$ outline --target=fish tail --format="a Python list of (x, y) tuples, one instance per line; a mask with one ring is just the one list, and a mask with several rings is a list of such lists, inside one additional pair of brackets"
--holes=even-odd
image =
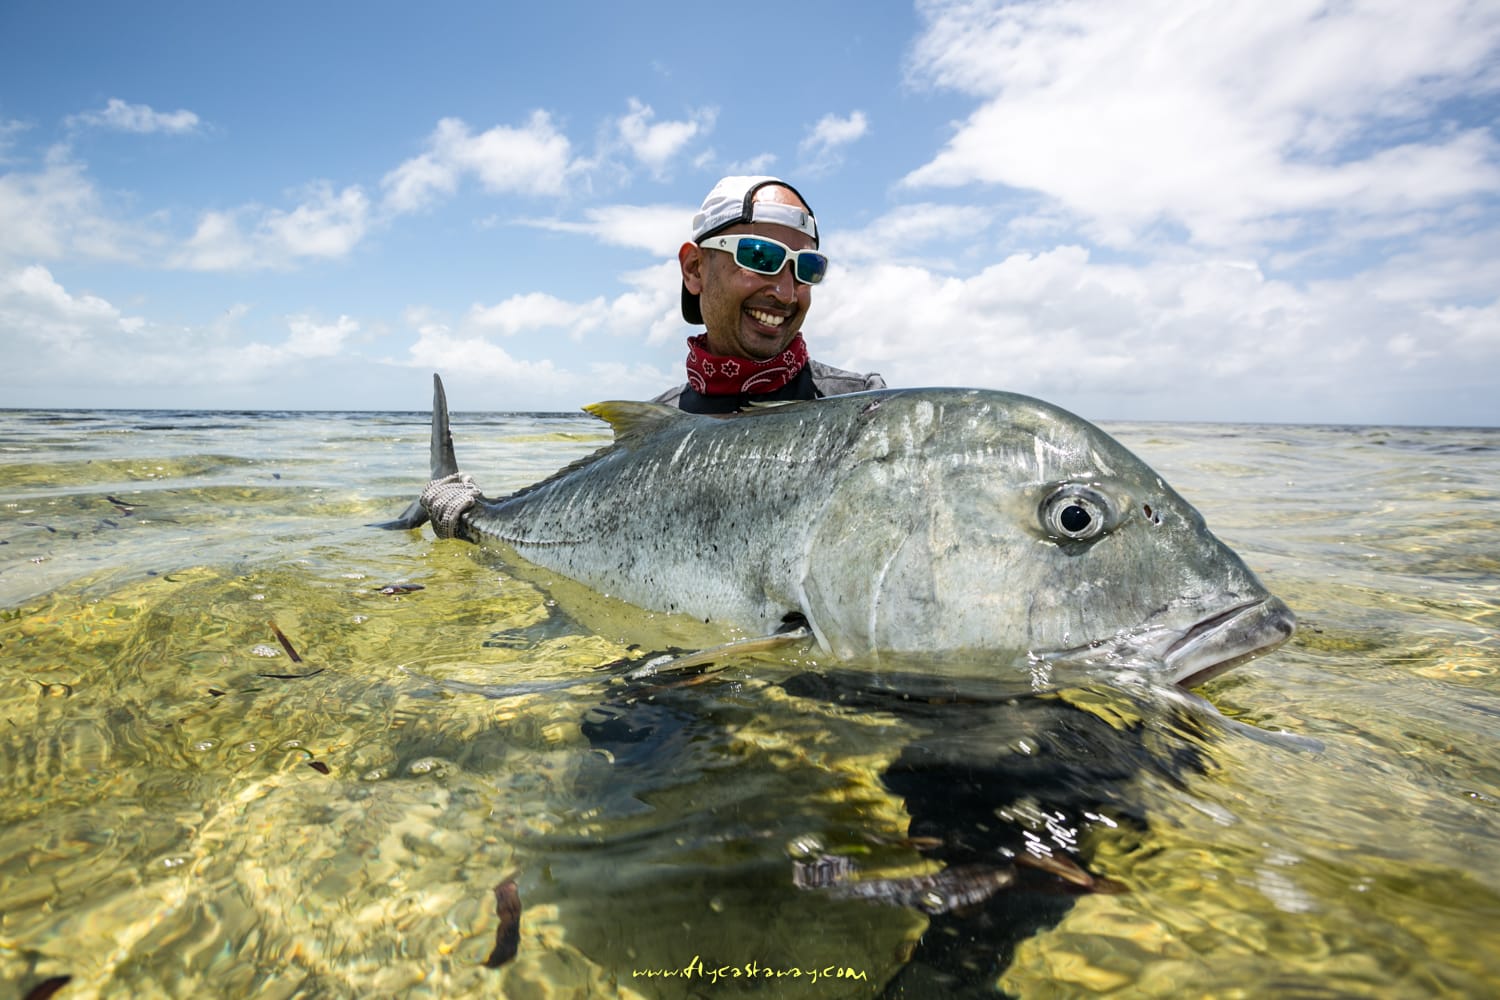
[(434, 394), (432, 408), (432, 424), (430, 449), (431, 479), (441, 479), (457, 473), (458, 469), (451, 433), (447, 400), (444, 388), (439, 376), (434, 373)]
[[(458, 473), (458, 467), (452, 439), (446, 394), (440, 378), (435, 372), (433, 380), (434, 384), (430, 449), (430, 479), (434, 481), (445, 479)], [(397, 530), (418, 528), (429, 520), (429, 512), (420, 495), (396, 519), (371, 525), (382, 529)]]

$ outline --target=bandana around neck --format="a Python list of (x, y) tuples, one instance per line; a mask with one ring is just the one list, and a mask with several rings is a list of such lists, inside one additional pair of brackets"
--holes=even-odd
[(794, 379), (809, 360), (809, 354), (802, 336), (799, 332), (783, 351), (771, 359), (760, 361), (716, 355), (707, 351), (707, 337), (705, 333), (688, 338), (687, 378), (690, 386), (700, 394), (714, 396), (740, 394), (765, 394), (781, 388)]

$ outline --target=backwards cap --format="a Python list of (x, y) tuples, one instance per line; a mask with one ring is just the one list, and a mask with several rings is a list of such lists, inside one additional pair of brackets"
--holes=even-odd
[[(705, 198), (700, 209), (692, 218), (692, 241), (696, 243), (734, 225), (758, 222), (778, 224), (801, 231), (812, 238), (814, 248), (819, 244), (816, 221), (811, 209), (772, 201), (756, 201), (755, 196), (760, 189), (769, 186), (783, 187), (792, 192), (805, 206), (808, 202), (791, 185), (773, 176), (727, 176), (719, 180)], [(681, 296), (682, 313), (686, 321), (694, 325), (703, 323), (698, 295), (690, 294), (684, 285)]]

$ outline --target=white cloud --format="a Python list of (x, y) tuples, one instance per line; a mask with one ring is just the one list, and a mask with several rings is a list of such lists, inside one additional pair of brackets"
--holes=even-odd
[(656, 112), (650, 107), (631, 97), (629, 101), (630, 111), (618, 121), (617, 128), (621, 138), (635, 158), (659, 177), (664, 176), (670, 163), (690, 141), (711, 131), (716, 117), (715, 110), (703, 109), (693, 112), (686, 120), (652, 122)]
[(74, 221), (81, 216), (93, 214), (97, 201), (95, 190), (77, 164), (66, 164), (51, 167), (40, 173), (26, 174), (15, 172), (0, 176), (0, 253), (13, 258), (53, 258), (61, 255), (68, 244)]
[(0, 165), (10, 162), (10, 151), (18, 136), (29, 128), (27, 124), (20, 121), (0, 119)]
[(575, 340), (595, 331), (615, 336), (640, 337), (644, 331), (649, 343), (661, 343), (667, 333), (681, 335), (683, 329), (680, 317), (680, 272), (675, 259), (624, 274), (619, 278), (632, 289), (611, 299), (600, 296), (574, 303), (546, 293), (517, 294), (492, 306), (473, 305), (460, 326), (465, 334), (512, 336), (550, 330), (562, 330)]
[(186, 244), (173, 258), (173, 265), (191, 270), (212, 271), (230, 270), (262, 266), (257, 259), (256, 247), (241, 232), (236, 213), (209, 211), (201, 215), (197, 228)]
[[(289, 332), (285, 339), (277, 343), (251, 342), (237, 345), (213, 344), (207, 347), (202, 358), (203, 367), (214, 374), (213, 381), (239, 382), (252, 381), (308, 361), (338, 357), (345, 351), (349, 341), (359, 332), (359, 323), (348, 316), (340, 316), (334, 323), (318, 323), (306, 315), (292, 315), (286, 319)], [(192, 377), (179, 370), (176, 376), (184, 381), (192, 381)]]
[(563, 368), (548, 359), (533, 361), (520, 358), (482, 336), (456, 333), (438, 319), (416, 312), (411, 316), (418, 321), (418, 336), (400, 365), (426, 372), (441, 372), (451, 401), (462, 398), (488, 400), (495, 408), (534, 408), (568, 412), (587, 402), (602, 398), (650, 398), (681, 379), (648, 364), (611, 361), (592, 362), (580, 369)]
[(200, 213), (193, 234), (162, 259), (161, 250), (169, 241), (162, 231), (164, 214), (141, 223), (118, 220), (110, 210), (82, 164), (73, 160), (66, 145), (50, 149), (43, 168), (33, 172), (17, 170), (0, 174), (0, 262), (87, 258), (160, 262), (170, 267), (204, 271), (282, 268), (306, 258), (335, 258), (347, 255), (366, 235), (371, 212), (368, 198), (357, 184), (337, 191), (325, 182), (308, 186), (299, 204), (287, 211), (251, 205), (229, 210), (210, 210)]
[(82, 125), (140, 134), (153, 133), (183, 134), (196, 131), (200, 124), (199, 116), (185, 109), (171, 112), (159, 112), (146, 105), (130, 104), (117, 98), (111, 98), (103, 109), (83, 113), (69, 117), (66, 122), (72, 126)]
[(459, 173), (455, 166), (439, 159), (437, 155), (429, 151), (404, 162), (385, 176), (381, 183), (385, 193), (384, 207), (387, 212), (399, 214), (420, 210), (439, 198), (450, 196), (457, 188)]
[(838, 267), (857, 261), (876, 259), (885, 262), (924, 259), (931, 265), (928, 249), (934, 243), (962, 246), (977, 243), (991, 223), (991, 209), (975, 206), (914, 203), (893, 209), (860, 230), (836, 230), (830, 232), (824, 246)]
[(803, 161), (800, 171), (819, 175), (834, 169), (842, 163), (842, 154), (845, 147), (863, 137), (868, 132), (868, 122), (864, 112), (856, 110), (846, 117), (828, 114), (811, 126), (799, 146), (799, 154)]
[[(1267, 277), (1256, 264), (1209, 255), (1183, 255), (1142, 266), (1095, 262), (1084, 248), (1064, 246), (1044, 253), (1015, 254), (969, 277), (945, 276), (915, 265), (856, 265), (819, 290), (806, 327), (814, 355), (834, 363), (881, 372), (894, 384), (976, 385), (1005, 388), (1058, 401), (1093, 417), (1179, 415), (1190, 407), (1226, 420), (1259, 411), (1259, 419), (1378, 419), (1378, 402), (1404, 387), (1407, 372), (1417, 365), (1434, 385), (1472, 382), (1466, 373), (1493, 369), (1500, 361), (1497, 303), (1492, 289), (1484, 306), (1435, 310), (1424, 300), (1382, 301), (1371, 292), (1383, 283), (1379, 272), (1303, 287)], [(1268, 399), (1281, 399), (1301, 409), (1283, 414), (1266, 410)]]
[(440, 146), (456, 164), (476, 175), (485, 188), (493, 193), (510, 192), (553, 195), (563, 193), (569, 166), (570, 145), (566, 137), (556, 131), (547, 112), (536, 111), (523, 129), (495, 127), (472, 137), (464, 129), (455, 129)]
[(681, 274), (679, 266), (675, 258), (654, 265), (622, 274), (619, 279), (633, 289), (615, 298), (609, 302), (609, 318), (604, 328), (619, 336), (638, 337), (644, 332), (646, 344), (654, 346), (682, 340), (687, 332), (680, 310)]
[(1414, 308), (1441, 308), (1450, 304), (1486, 302), (1493, 300), (1500, 285), (1500, 231), (1489, 229), (1467, 236), (1457, 227), (1435, 226), (1433, 230), (1417, 239), (1404, 252), (1393, 254), (1363, 276), (1373, 301), (1380, 304), (1393, 303)]
[(42, 170), (28, 173), (19, 171), (0, 174), (0, 265), (9, 260), (56, 259), (73, 255), (103, 259), (135, 259), (142, 249), (158, 241), (156, 234), (111, 220), (105, 213), (100, 196), (82, 165), (68, 160), (64, 149), (53, 150)]
[(577, 233), (593, 236), (611, 245), (643, 250), (655, 256), (673, 256), (689, 234), (690, 222), (694, 209), (681, 206), (663, 205), (634, 206), (630, 205), (608, 205), (585, 210), (585, 221), (575, 222), (554, 219), (522, 220), (522, 224), (551, 231)]
[(1476, 350), (1495, 355), (1500, 355), (1500, 302), (1493, 302), (1485, 306), (1473, 307), (1450, 306), (1434, 309), (1432, 314), (1435, 319), (1453, 332), (1453, 342), (1467, 352)]
[(335, 322), (320, 324), (307, 315), (295, 315), (288, 318), (289, 336), (281, 349), (286, 357), (303, 358), (329, 357), (338, 355), (359, 330), (358, 322), (347, 316), (341, 315)]
[(49, 270), (38, 264), (0, 274), (0, 334), (6, 342), (7, 369), (23, 371), (30, 367), (92, 367), (92, 348), (101, 341), (117, 338), (132, 340), (145, 324), (139, 317), (127, 317), (106, 300), (89, 294), (73, 295), (57, 282)]
[(0, 352), (13, 361), (0, 370), (0, 385), (9, 392), (41, 382), (70, 387), (146, 385), (157, 391), (186, 386), (224, 386), (253, 382), (284, 371), (300, 362), (342, 355), (361, 327), (353, 318), (342, 316), (332, 323), (319, 323), (307, 314), (287, 317), (285, 336), (277, 342), (245, 341), (238, 325), (248, 310), (235, 306), (221, 320), (202, 329), (164, 326), (142, 317), (128, 315), (98, 295), (71, 292), (45, 267), (34, 265), (0, 273)]
[(808, 133), (799, 146), (799, 150), (805, 155), (816, 155), (826, 151), (845, 146), (863, 137), (868, 132), (868, 122), (864, 112), (856, 110), (845, 118), (829, 113), (808, 129)]
[[(0, 272), (0, 355), (12, 360), (0, 369), (0, 398), (36, 400), (28, 405), (57, 405), (56, 395), (100, 401), (124, 386), (146, 386), (154, 399), (197, 400), (199, 405), (226, 405), (226, 399), (264, 402), (282, 384), (318, 371), (351, 371), (368, 362), (355, 350), (364, 326), (346, 314), (326, 322), (306, 313), (287, 315), (280, 335), (258, 340), (243, 327), (250, 308), (238, 304), (204, 327), (170, 327), (127, 313), (100, 296), (68, 290), (46, 267), (35, 265)], [(406, 318), (418, 334), (398, 366), (441, 371), (451, 386), (471, 386), (474, 399), (505, 400), (503, 404), (565, 411), (600, 395), (618, 398), (648, 398), (674, 382), (674, 375), (642, 361), (591, 360), (574, 368), (551, 359), (528, 360), (497, 345), (478, 327), (455, 332), (429, 312), (409, 310)], [(574, 319), (592, 328), (618, 327), (639, 335), (644, 317), (665, 310), (665, 297), (633, 290), (609, 302), (598, 300), (571, 306), (563, 302), (541, 303), (538, 315)], [(514, 320), (539, 303), (532, 301), (515, 308), (508, 316)], [(37, 396), (39, 386), (55, 397)]]
[(170, 260), (172, 266), (192, 270), (213, 271), (288, 267), (302, 258), (337, 258), (347, 255), (364, 236), (369, 226), (370, 200), (357, 185), (336, 192), (327, 184), (312, 185), (302, 203), (290, 211), (263, 209), (251, 206), (227, 212), (209, 211), (201, 215), (195, 232)]
[(473, 176), (491, 193), (516, 193), (528, 195), (556, 195), (564, 193), (566, 180), (574, 170), (569, 140), (556, 130), (547, 112), (535, 111), (523, 127), (496, 126), (476, 135), (462, 119), (443, 118), (428, 141), (428, 149), (389, 172), (382, 181), (385, 211), (395, 214), (417, 211), (454, 192), (463, 176)]
[(581, 303), (571, 303), (546, 293), (533, 292), (513, 296), (495, 305), (486, 307), (477, 305), (471, 308), (464, 321), (464, 328), (487, 333), (492, 332), (506, 337), (552, 329), (562, 329), (576, 338), (598, 327), (604, 301), (602, 297)]
[(774, 173), (773, 168), (777, 160), (777, 155), (767, 152), (742, 160), (729, 163), (723, 170), (724, 176), (737, 175), (765, 175)]
[(1452, 0), (1420, 4), (1380, 0), (1329, 5), (1311, 0), (1187, 9), (1173, 0), (1138, 0), (1125, 6), (1103, 0), (1011, 4), (933, 1), (922, 5), (928, 26), (913, 51), (913, 78), (973, 95), (982, 102), (936, 157), (904, 178), (909, 187), (998, 184), (1039, 192), (1070, 210), (1101, 242), (1129, 245), (1162, 221), (1181, 225), (1201, 244), (1225, 246), (1287, 239), (1308, 223), (1288, 216), (1300, 212), (1398, 215), (1500, 190), (1500, 145), (1483, 130), (1454, 122), (1428, 131), (1416, 121), (1456, 95), (1476, 96), (1497, 86), (1491, 64), (1500, 45), (1500, 7)]
[(555, 390), (567, 388), (573, 377), (559, 369), (549, 360), (530, 362), (519, 359), (483, 337), (456, 335), (444, 324), (430, 320), (420, 326), (417, 339), (411, 346), (404, 364), (421, 370), (459, 372), (464, 379), (497, 378), (512, 385), (525, 385), (531, 389)]
[(335, 194), (327, 184), (315, 186), (309, 199), (288, 213), (272, 211), (261, 224), (269, 242), (295, 257), (341, 257), (348, 253), (365, 233), (369, 204), (367, 197), (357, 186), (347, 187)]

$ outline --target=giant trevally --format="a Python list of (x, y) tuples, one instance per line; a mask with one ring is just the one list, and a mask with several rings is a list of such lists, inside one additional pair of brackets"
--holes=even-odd
[(584, 408), (613, 426), (614, 444), (511, 496), (486, 500), (459, 475), (442, 384), (435, 376), (430, 489), (389, 527), (417, 527), (431, 516), (457, 538), (509, 548), (525, 560), (643, 609), (684, 614), (751, 635), (772, 635), (802, 622), (824, 652), (840, 659), (937, 658), (1003, 651), (1034, 667), (1081, 662), (1143, 670), (1155, 680), (1192, 686), (1283, 643), (1293, 632), (1294, 616), (1157, 473), (1095, 425), (1041, 400), (999, 391), (953, 388), (884, 390), (762, 408), (729, 417), (698, 415), (646, 402), (604, 402)]

